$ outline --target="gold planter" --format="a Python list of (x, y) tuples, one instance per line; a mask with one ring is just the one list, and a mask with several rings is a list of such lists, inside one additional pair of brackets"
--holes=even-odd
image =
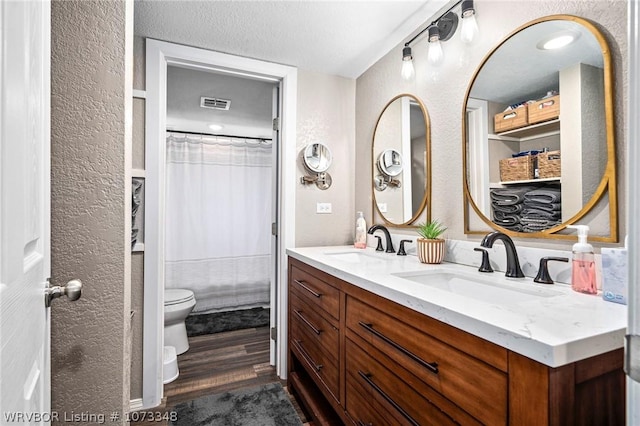
[(417, 238), (417, 252), (420, 262), (428, 264), (438, 264), (443, 262), (445, 251), (445, 239), (431, 239)]

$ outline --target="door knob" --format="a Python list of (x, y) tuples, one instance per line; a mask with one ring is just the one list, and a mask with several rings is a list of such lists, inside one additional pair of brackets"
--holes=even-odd
[[(66, 285), (62, 286), (55, 286), (49, 287), (45, 289), (45, 306), (50, 307), (52, 300), (60, 297), (66, 295), (71, 302), (77, 300), (81, 297), (82, 291), (82, 283), (79, 279), (74, 279), (69, 281)], [(50, 280), (48, 278), (48, 283)]]

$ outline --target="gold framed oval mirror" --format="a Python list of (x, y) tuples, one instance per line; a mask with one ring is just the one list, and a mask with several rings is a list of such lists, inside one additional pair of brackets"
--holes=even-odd
[(376, 123), (372, 144), (372, 189), (373, 211), (377, 213), (388, 226), (409, 226), (418, 219), (426, 209), (426, 220), (430, 220), (431, 157), (430, 150), (430, 123), (426, 108), (420, 99), (411, 94), (400, 94), (389, 101), (383, 109)]
[[(465, 234), (486, 233), (486, 230), (472, 229), (470, 214), (475, 213), (479, 219), (490, 227), (516, 237), (575, 239), (575, 235), (564, 235), (566, 226), (584, 219), (600, 203), (608, 203), (608, 221), (596, 235), (589, 235), (592, 241), (617, 242), (617, 207), (612, 70), (610, 51), (604, 36), (592, 23), (582, 18), (566, 15), (556, 15), (537, 19), (517, 29), (487, 55), (471, 79), (463, 107), (463, 153), (465, 212)], [(571, 42), (555, 49), (550, 48), (560, 37)]]

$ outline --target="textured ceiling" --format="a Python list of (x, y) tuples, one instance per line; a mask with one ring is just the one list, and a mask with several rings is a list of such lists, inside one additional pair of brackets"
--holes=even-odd
[[(242, 1), (238, 0), (180, 1), (135, 0), (135, 35), (190, 45), (227, 53), (295, 66), (302, 69), (353, 78), (357, 77), (398, 44), (405, 41), (446, 4), (446, 0), (435, 0), (319, 1), (315, 0), (281, 1)], [(402, 54), (398, 51), (399, 61)]]

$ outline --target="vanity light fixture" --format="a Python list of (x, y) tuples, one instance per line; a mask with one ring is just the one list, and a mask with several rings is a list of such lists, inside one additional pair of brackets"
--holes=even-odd
[(437, 18), (428, 26), (420, 31), (404, 45), (402, 58), (403, 60), (403, 65), (401, 73), (402, 77), (407, 80), (413, 77), (415, 73), (413, 65), (413, 58), (411, 48), (412, 43), (426, 32), (428, 31), (428, 40), (429, 44), (427, 56), (428, 62), (434, 65), (441, 63), (444, 57), (442, 43), (450, 39), (456, 31), (458, 24), (458, 15), (452, 10), (462, 4), (460, 14), (462, 17), (462, 22), (461, 37), (463, 42), (470, 43), (474, 40), (478, 33), (478, 28), (475, 16), (474, 0), (459, 0)]
[(461, 29), (461, 38), (462, 42), (469, 44), (476, 38), (479, 30), (475, 16), (474, 4), (473, 0), (463, 0), (461, 6), (461, 16), (462, 20)]
[(403, 49), (403, 61), (401, 73), (403, 79), (408, 80), (414, 77), (415, 73), (413, 62), (411, 47), (407, 43)]

